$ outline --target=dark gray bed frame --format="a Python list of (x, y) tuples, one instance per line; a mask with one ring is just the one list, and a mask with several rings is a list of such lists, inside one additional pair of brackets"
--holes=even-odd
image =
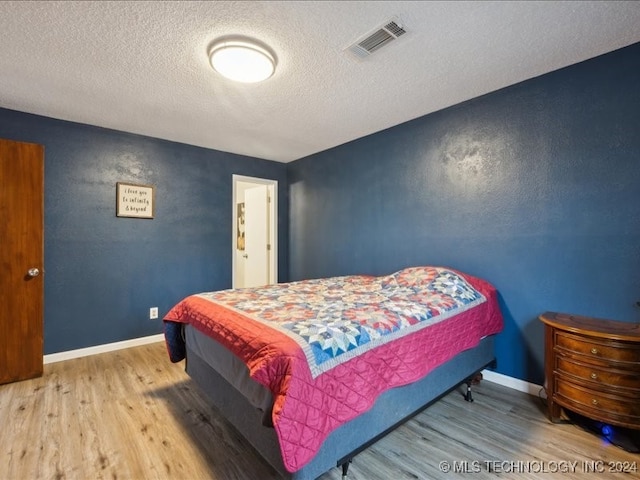
[(275, 430), (262, 425), (263, 414), (198, 355), (187, 347), (186, 371), (211, 399), (214, 405), (270, 464), (285, 478), (299, 480), (315, 479), (332, 468), (342, 466), (344, 478), (347, 474), (347, 469), (354, 456), (437, 400), (462, 384), (467, 383), (466, 400), (472, 401), (470, 388), (472, 377), (485, 368), (495, 365), (493, 335), (484, 338), (477, 347), (461, 352), (449, 361), (435, 369), (422, 379), (409, 385), (394, 388), (381, 394), (371, 409), (336, 429), (327, 437), (317, 455), (301, 469), (293, 473), (287, 472), (283, 464)]

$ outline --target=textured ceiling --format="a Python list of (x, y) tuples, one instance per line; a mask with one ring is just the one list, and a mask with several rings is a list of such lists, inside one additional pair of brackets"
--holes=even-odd
[[(247, 1), (167, 2), (151, 1), (71, 2), (1, 1), (0, 6), (0, 107), (131, 132), (260, 158), (287, 162), (327, 149), (469, 99), (640, 41), (640, 1), (449, 2), (423, 1), (253, 2)], [(243, 35), (259, 39), (277, 52), (278, 64), (275, 75), (261, 84), (235, 84), (220, 77), (209, 66), (206, 51), (214, 39), (229, 35)], [(363, 60), (356, 57), (345, 48), (395, 15), (408, 33)]]

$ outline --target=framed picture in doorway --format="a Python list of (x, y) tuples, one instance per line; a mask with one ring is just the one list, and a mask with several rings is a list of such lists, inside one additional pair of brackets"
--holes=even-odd
[(237, 250), (245, 250), (245, 203), (238, 203), (237, 206)]
[(154, 218), (154, 187), (150, 185), (133, 184), (121, 182), (117, 182), (116, 189), (116, 195), (117, 199), (116, 206), (116, 216), (121, 217), (143, 218), (150, 219)]

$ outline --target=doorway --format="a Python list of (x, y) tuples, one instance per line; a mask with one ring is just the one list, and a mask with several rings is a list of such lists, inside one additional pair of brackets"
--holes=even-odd
[(245, 288), (277, 283), (277, 260), (278, 256), (277, 237), (277, 181), (238, 175), (233, 175), (232, 250), (232, 288)]

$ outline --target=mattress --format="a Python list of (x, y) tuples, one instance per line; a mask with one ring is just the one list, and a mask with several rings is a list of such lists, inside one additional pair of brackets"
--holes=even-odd
[(267, 388), (251, 379), (249, 375), (249, 370), (245, 363), (225, 347), (209, 337), (200, 333), (192, 326), (188, 324), (185, 327), (185, 338), (189, 348), (210, 366), (216, 370), (225, 380), (237, 390), (257, 409), (265, 413), (265, 424), (271, 424), (270, 414), (273, 403), (273, 396)]

